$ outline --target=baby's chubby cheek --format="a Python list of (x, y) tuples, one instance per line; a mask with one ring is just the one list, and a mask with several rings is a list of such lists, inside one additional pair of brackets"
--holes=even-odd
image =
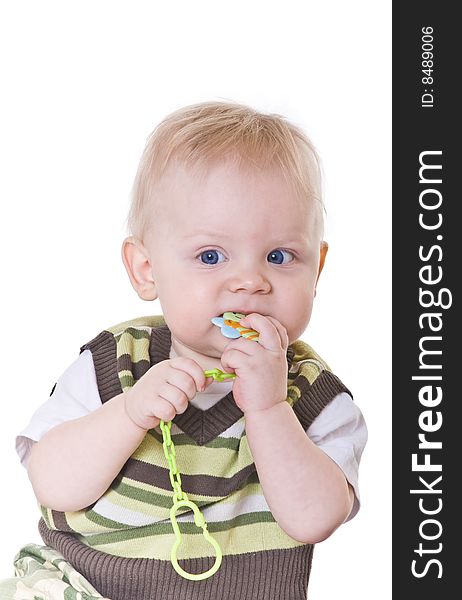
[(312, 305), (302, 307), (300, 310), (293, 313), (282, 321), (282, 323), (286, 328), (290, 344), (297, 340), (303, 334), (309, 323), (312, 311)]
[(187, 319), (176, 319), (170, 320), (164, 312), (164, 316), (171, 332), (173, 338), (185, 346), (201, 354), (212, 357), (220, 358), (230, 340), (221, 335), (219, 330), (214, 326), (208, 318), (198, 319), (196, 314), (195, 318)]

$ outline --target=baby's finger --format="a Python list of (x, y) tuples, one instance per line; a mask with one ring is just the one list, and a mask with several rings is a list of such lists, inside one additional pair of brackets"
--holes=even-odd
[(255, 342), (250, 343), (246, 338), (240, 337), (241, 338), (234, 339), (229, 341), (225, 348), (225, 350), (235, 349), (240, 351), (245, 355), (251, 356), (258, 351), (259, 344)]
[[(206, 386), (206, 378), (200, 365), (195, 361), (191, 359), (182, 357), (176, 357), (171, 360), (170, 364), (176, 371), (185, 373), (192, 378), (195, 384), (195, 389), (192, 395), (187, 394), (190, 398), (194, 397), (196, 391), (203, 391)], [(182, 386), (172, 381), (174, 384), (183, 389)], [(181, 382), (178, 379), (176, 381)]]
[(275, 326), (278, 331), (281, 341), (282, 347), (286, 349), (288, 348), (289, 342), (288, 334), (286, 329), (278, 320), (273, 317), (269, 316), (267, 316), (267, 320), (268, 318)]
[(236, 372), (245, 365), (248, 360), (248, 355), (237, 348), (236, 348), (234, 344), (232, 346), (230, 345), (225, 349), (221, 357), (221, 363), (224, 371), (228, 373), (232, 373)]
[(174, 406), (164, 398), (157, 396), (155, 406), (153, 410), (153, 416), (166, 422), (171, 420), (176, 416), (177, 412)]
[(188, 399), (192, 399), (196, 395), (197, 389), (196, 381), (193, 378), (189, 373), (176, 368), (172, 368), (167, 371), (166, 376), (166, 383), (182, 391), (188, 398)]
[(185, 391), (165, 381), (160, 387), (158, 391), (158, 396), (164, 400), (170, 403), (178, 414), (184, 413), (189, 404), (189, 398), (185, 392)]
[(274, 324), (266, 317), (257, 313), (251, 313), (239, 322), (245, 327), (248, 327), (259, 332), (259, 338), (258, 343), (263, 347), (269, 350), (278, 351), (283, 347), (281, 339), (278, 330)]

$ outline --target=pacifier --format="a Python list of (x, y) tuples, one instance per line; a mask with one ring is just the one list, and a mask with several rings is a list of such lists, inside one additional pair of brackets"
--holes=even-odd
[(259, 337), (259, 333), (257, 331), (241, 326), (240, 322), (246, 315), (236, 312), (229, 311), (224, 313), (221, 317), (215, 317), (211, 319), (212, 323), (220, 328), (222, 335), (231, 339), (236, 339), (240, 337), (243, 337), (251, 340), (258, 341)]

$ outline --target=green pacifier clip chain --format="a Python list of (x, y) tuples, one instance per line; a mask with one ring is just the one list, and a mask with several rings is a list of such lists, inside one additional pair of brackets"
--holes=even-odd
[[(163, 439), (163, 450), (169, 466), (169, 472), (170, 480), (173, 490), (173, 504), (170, 510), (170, 518), (176, 539), (171, 551), (171, 558), (172, 566), (179, 575), (186, 579), (196, 581), (206, 579), (210, 577), (216, 573), (220, 566), (222, 561), (222, 552), (218, 543), (210, 534), (207, 528), (207, 524), (203, 515), (199, 508), (194, 502), (190, 501), (187, 495), (181, 488), (181, 477), (176, 464), (176, 452), (170, 433), (172, 421), (165, 422), (161, 420), (160, 423)], [(214, 565), (207, 571), (199, 574), (194, 574), (186, 572), (178, 563), (177, 552), (182, 540), (180, 529), (176, 519), (176, 512), (184, 506), (192, 510), (194, 514), (194, 522), (197, 527), (201, 528), (205, 539), (214, 547), (216, 556)], [(235, 374), (222, 372), (218, 369), (204, 371), (205, 377), (213, 377), (214, 380), (219, 381), (235, 378)]]

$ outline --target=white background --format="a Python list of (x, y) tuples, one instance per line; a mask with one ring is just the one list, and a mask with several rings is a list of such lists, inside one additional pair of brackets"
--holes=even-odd
[(14, 438), (38, 405), (47, 398), (55, 380), (77, 356), (79, 347), (105, 327), (136, 316), (159, 312), (159, 308), (137, 299), (119, 258), (130, 189), (146, 137), (161, 118), (185, 104), (212, 99), (226, 99), (246, 103), (264, 111), (280, 112), (307, 130), (321, 156), (324, 168), (329, 254), (319, 285), (312, 320), (303, 338), (317, 350), (352, 391), (368, 422), (369, 436), (360, 471), (362, 507), (357, 517), (316, 547), (310, 584), (310, 600), (389, 598), (391, 594), (391, 430), (390, 310), (391, 284), (391, 3), (359, 1), (235, 1), (118, 2), (120, 1), (42, 2), (2, 2), (0, 10), (1, 98), (0, 118), (2, 325), (2, 417), (0, 434), (2, 474), (2, 532), (0, 578), (11, 576), (13, 555), (26, 541), (40, 542), (36, 527), (39, 515), (27, 477), (14, 452)]

